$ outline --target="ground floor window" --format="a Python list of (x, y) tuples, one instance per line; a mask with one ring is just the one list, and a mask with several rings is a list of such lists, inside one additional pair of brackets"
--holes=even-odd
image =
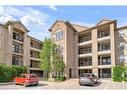
[(40, 70), (36, 71), (38, 70), (30, 70), (31, 75), (32, 74), (35, 74), (39, 77), (43, 77), (43, 71), (38, 71)]
[(99, 78), (111, 78), (111, 68), (105, 68), (103, 69), (99, 69), (99, 73), (98, 74)]

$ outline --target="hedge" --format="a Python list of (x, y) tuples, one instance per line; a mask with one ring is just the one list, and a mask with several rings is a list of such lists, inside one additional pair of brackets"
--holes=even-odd
[(6, 82), (13, 81), (14, 77), (18, 76), (23, 73), (26, 73), (27, 72), (26, 67), (22, 66), (9, 66), (1, 64), (0, 65), (0, 82)]

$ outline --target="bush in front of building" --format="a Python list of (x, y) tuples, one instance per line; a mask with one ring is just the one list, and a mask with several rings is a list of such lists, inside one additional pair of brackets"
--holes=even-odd
[(55, 79), (55, 81), (65, 81), (66, 80), (66, 76), (56, 76)]
[[(117, 82), (121, 82), (124, 81), (124, 77), (125, 67), (121, 66), (115, 66), (113, 69), (113, 81)], [(125, 80), (126, 80), (126, 79), (125, 78)]]
[(0, 82), (8, 82), (13, 81), (14, 77), (18, 76), (23, 73), (24, 73), (28, 72), (26, 71), (26, 67), (22, 66), (9, 66), (2, 64), (0, 64)]

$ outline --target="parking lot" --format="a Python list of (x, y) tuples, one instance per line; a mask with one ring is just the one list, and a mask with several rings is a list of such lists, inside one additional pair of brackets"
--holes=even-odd
[(113, 82), (109, 79), (100, 79), (98, 83), (98, 85), (97, 83), (94, 87), (92, 86), (80, 86), (78, 83), (78, 79), (69, 79), (71, 80), (67, 80), (63, 82), (53, 82), (43, 81), (39, 81), (39, 85), (38, 86), (34, 86), (24, 87), (20, 85), (14, 85), (13, 83), (9, 83), (1, 84), (0, 82), (0, 89), (127, 89), (127, 83), (119, 82), (121, 83), (117, 82)]

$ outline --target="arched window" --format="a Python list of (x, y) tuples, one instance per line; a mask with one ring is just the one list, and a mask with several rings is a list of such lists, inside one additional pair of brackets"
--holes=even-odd
[(55, 34), (55, 40), (59, 40), (63, 38), (63, 31), (61, 30), (57, 30)]

